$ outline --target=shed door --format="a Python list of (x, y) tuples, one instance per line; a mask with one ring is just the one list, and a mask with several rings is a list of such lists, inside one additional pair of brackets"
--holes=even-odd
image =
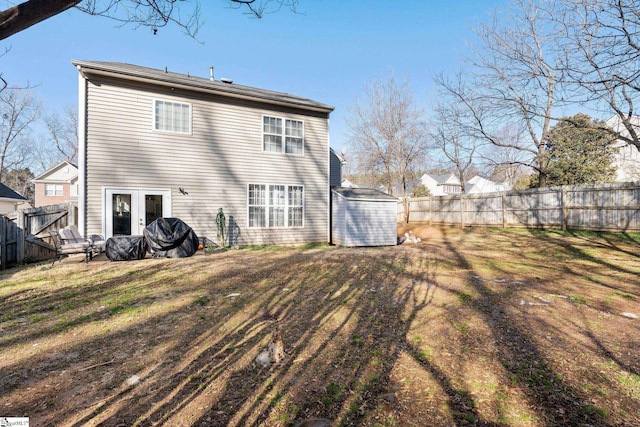
[(106, 237), (122, 235), (142, 235), (145, 227), (159, 217), (171, 217), (170, 190), (132, 189), (125, 189), (121, 188), (113, 189), (107, 188), (105, 192), (105, 233)]

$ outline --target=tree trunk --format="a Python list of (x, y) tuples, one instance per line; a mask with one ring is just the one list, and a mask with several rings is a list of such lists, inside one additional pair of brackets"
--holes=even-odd
[(29, 0), (0, 12), (0, 40), (4, 39), (46, 19), (58, 14), (78, 4), (82, 0)]

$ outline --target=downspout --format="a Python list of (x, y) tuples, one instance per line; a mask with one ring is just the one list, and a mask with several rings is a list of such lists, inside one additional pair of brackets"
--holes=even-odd
[(327, 210), (327, 243), (330, 244), (332, 243), (332, 205), (331, 182), (331, 160), (330, 137), (330, 124), (329, 113), (327, 113), (327, 171), (326, 175), (327, 179), (327, 185), (326, 187), (328, 192), (327, 196), (327, 203), (328, 201)]
[(86, 124), (87, 116), (87, 81), (83, 75), (80, 65), (76, 66), (78, 73), (78, 140), (78, 192), (78, 228), (82, 236), (87, 236), (87, 224), (86, 201), (87, 197), (86, 180), (86, 174), (87, 170), (86, 161), (86, 134), (87, 128)]

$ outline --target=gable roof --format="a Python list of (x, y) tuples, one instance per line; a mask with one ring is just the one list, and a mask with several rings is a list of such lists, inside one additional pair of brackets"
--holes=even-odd
[[(42, 181), (46, 179), (47, 177), (55, 172), (61, 168), (65, 166), (69, 166), (72, 167), (77, 170), (78, 169), (76, 165), (68, 161), (63, 161), (63, 162), (56, 164), (40, 175), (32, 179), (32, 182)], [(73, 179), (73, 178), (69, 180), (70, 181), (74, 180)], [(77, 177), (77, 172), (75, 176)]]
[(199, 77), (134, 65), (125, 63), (94, 61), (73, 60), (72, 64), (84, 75), (96, 75), (116, 77), (123, 79), (156, 84), (172, 87), (179, 87), (200, 92), (211, 93), (234, 98), (245, 99), (327, 113), (333, 111), (334, 107), (312, 100), (284, 93), (261, 89)]
[(10, 199), (19, 201), (23, 201), (27, 200), (27, 199), (2, 183), (0, 183), (0, 199)]
[(440, 185), (447, 184), (452, 185), (456, 185), (460, 186), (460, 183), (456, 176), (452, 173), (447, 173), (449, 174), (425, 174), (422, 176), (426, 176), (432, 178), (436, 183)]
[(466, 181), (466, 183), (471, 184), (478, 184), (483, 183), (481, 184), (499, 185), (499, 183), (483, 177), (479, 175), (474, 175), (473, 177)]

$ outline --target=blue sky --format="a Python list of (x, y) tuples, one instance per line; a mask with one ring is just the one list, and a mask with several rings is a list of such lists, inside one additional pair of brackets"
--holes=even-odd
[(227, 77), (240, 84), (289, 93), (333, 105), (336, 109), (331, 116), (331, 146), (337, 150), (349, 145), (345, 120), (348, 110), (368, 82), (391, 74), (409, 80), (419, 99), (427, 100), (433, 73), (452, 71), (462, 66), (467, 43), (474, 38), (470, 28), (479, 20), (486, 19), (493, 9), (504, 5), (508, 0), (300, 0), (298, 15), (286, 9), (258, 20), (229, 7), (226, 0), (202, 0), (204, 24), (198, 36), (199, 42), (185, 35), (176, 27), (161, 28), (155, 36), (148, 28), (119, 27), (115, 21), (87, 15), (73, 9), (43, 22), (0, 42), (0, 49), (11, 49), (0, 60), (0, 70), (10, 85), (39, 85), (34, 90), (49, 111), (77, 104), (77, 73), (71, 64), (71, 59), (123, 62), (208, 77), (210, 64), (215, 67), (216, 78)]

